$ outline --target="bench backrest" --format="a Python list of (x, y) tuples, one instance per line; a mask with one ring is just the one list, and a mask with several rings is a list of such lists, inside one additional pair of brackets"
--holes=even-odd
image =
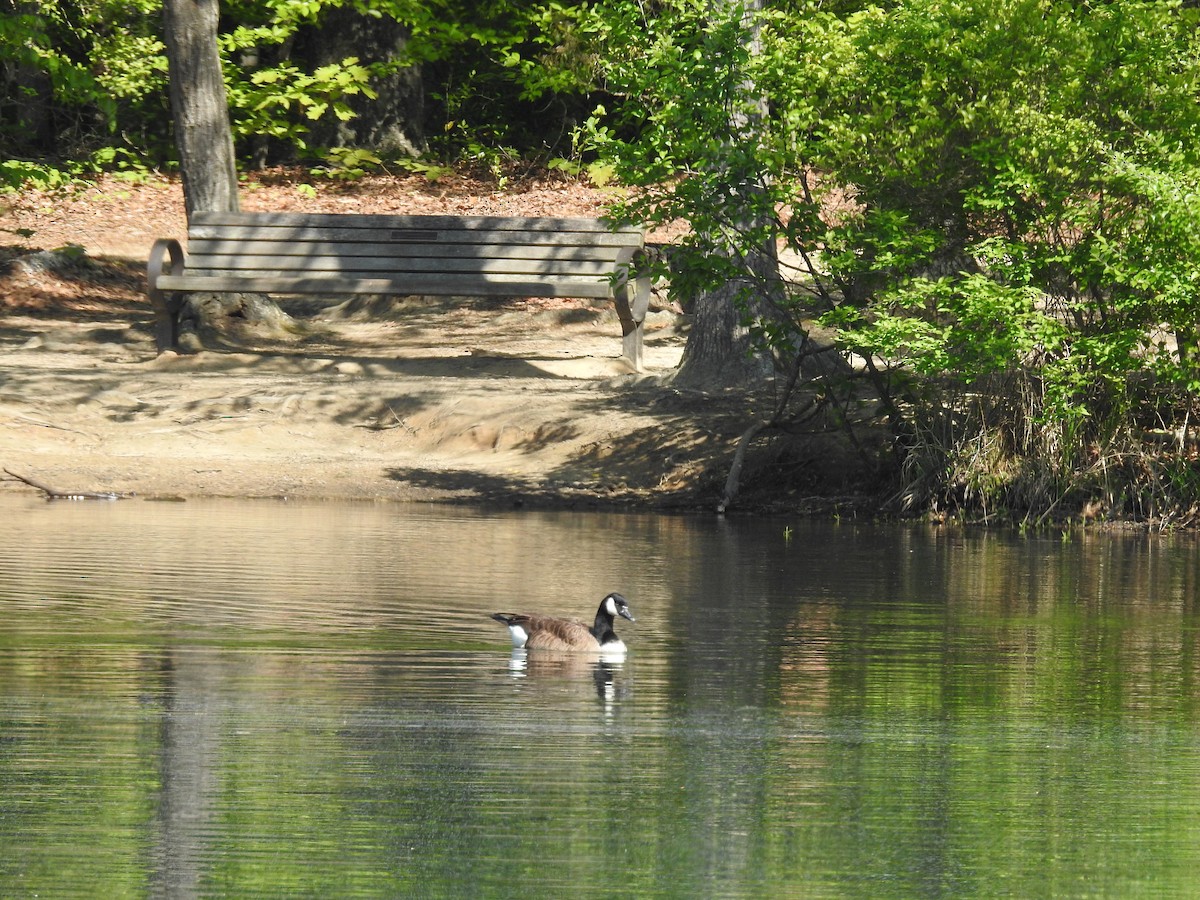
[(410, 279), (425, 286), (439, 280), (464, 292), (486, 286), (490, 293), (509, 288), (543, 296), (611, 297), (614, 276), (644, 245), (644, 234), (637, 228), (613, 229), (601, 220), (577, 218), (534, 218), (271, 213), (197, 213), (189, 224), (187, 270), (190, 275), (256, 278)]

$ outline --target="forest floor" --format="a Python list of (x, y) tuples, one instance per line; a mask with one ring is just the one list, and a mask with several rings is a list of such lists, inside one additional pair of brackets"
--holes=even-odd
[[(186, 235), (179, 181), (160, 177), (135, 184), (106, 178), (68, 192), (32, 192), (0, 199), (0, 467), (63, 491), (116, 491), (149, 498), (223, 496), (478, 502), (507, 505), (711, 509), (720, 495), (739, 435), (768, 411), (773, 397), (679, 391), (669, 384), (686, 340), (687, 317), (659, 296), (647, 323), (646, 372), (634, 374), (620, 359), (620, 327), (610, 305), (583, 301), (440, 299), (422, 298), (375, 304), (286, 303), (308, 332), (294, 341), (243, 333), (236, 344), (190, 354), (156, 353), (143, 270), (153, 240)], [(245, 210), (414, 214), (593, 216), (601, 214), (605, 193), (572, 179), (530, 175), (503, 183), (457, 173), (432, 182), (420, 176), (374, 176), (343, 184), (310, 182), (297, 173), (271, 173), (242, 184)], [(834, 437), (762, 441), (746, 467), (742, 509), (810, 513), (870, 505), (855, 489), (862, 473)], [(4, 477), (0, 491), (30, 491), (29, 485)]]

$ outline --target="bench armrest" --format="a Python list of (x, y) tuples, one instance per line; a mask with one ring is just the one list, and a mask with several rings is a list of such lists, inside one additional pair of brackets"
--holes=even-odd
[(644, 323), (648, 310), (651, 292), (651, 277), (646, 254), (642, 248), (629, 248), (619, 253), (617, 261), (618, 268), (613, 278), (613, 299), (623, 334), (623, 356), (636, 372), (642, 371)]
[(173, 348), (176, 344), (176, 314), (175, 305), (168, 300), (167, 293), (158, 287), (158, 281), (164, 274), (175, 275), (181, 274), (185, 267), (185, 256), (181, 245), (177, 239), (163, 238), (155, 241), (151, 249), (147, 265), (147, 293), (155, 313), (155, 341), (159, 352)]

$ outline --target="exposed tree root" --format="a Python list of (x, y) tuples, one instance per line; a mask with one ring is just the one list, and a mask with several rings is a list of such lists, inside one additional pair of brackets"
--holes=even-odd
[(15, 479), (43, 492), (48, 499), (55, 500), (61, 499), (72, 500), (115, 500), (133, 496), (129, 493), (119, 492), (62, 491), (4, 468), (5, 473)]

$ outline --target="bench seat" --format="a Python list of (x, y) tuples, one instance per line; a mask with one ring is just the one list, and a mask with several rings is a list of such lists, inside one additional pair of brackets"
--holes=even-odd
[(643, 265), (644, 234), (639, 228), (615, 228), (598, 219), (459, 216), (414, 216), (280, 213), (196, 213), (189, 224), (186, 255), (178, 240), (164, 239), (154, 242), (148, 266), (148, 293), (157, 313), (156, 338), (160, 351), (175, 346), (180, 293), (197, 291), (343, 295), (364, 294), (452, 296), (561, 297), (613, 300), (623, 330), (623, 356), (636, 371), (642, 368), (643, 325), (649, 302), (650, 281)]

